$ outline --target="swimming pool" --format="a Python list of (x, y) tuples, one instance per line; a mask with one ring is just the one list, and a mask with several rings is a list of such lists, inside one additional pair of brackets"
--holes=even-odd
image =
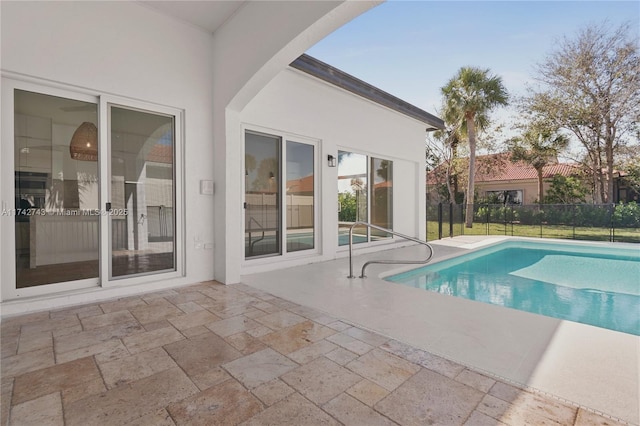
[(464, 255), (386, 278), (390, 281), (441, 293), (571, 321), (597, 326), (640, 336), (640, 247), (636, 248), (519, 241), (509, 241)]

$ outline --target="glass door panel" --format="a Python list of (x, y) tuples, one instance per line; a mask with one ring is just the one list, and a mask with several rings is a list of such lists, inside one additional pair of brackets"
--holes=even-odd
[(110, 110), (110, 199), (111, 261), (110, 274), (112, 278), (176, 270), (175, 208), (175, 146), (174, 117), (164, 115), (112, 106)]
[[(392, 213), (393, 209), (393, 162), (389, 160), (384, 160), (372, 157), (370, 170), (372, 186), (372, 191), (370, 205), (371, 223), (384, 228), (392, 229), (393, 223)], [(380, 239), (391, 238), (390, 234), (372, 228), (370, 232), (372, 242)]]
[[(365, 155), (342, 151), (338, 151), (338, 188), (339, 210), (338, 216), (339, 222), (338, 226), (339, 240), (339, 245), (349, 245), (349, 228), (356, 221), (368, 222), (368, 181), (367, 156)], [(367, 227), (354, 227), (353, 240), (354, 244), (368, 242)]]
[(286, 215), (287, 221), (286, 248), (287, 252), (314, 249), (314, 146), (297, 142), (287, 141), (286, 154), (286, 172), (287, 176), (286, 185)]
[(245, 258), (281, 254), (280, 169), (280, 154), (281, 138), (277, 137), (250, 132), (246, 132), (245, 139)]
[(15, 197), (16, 289), (93, 278), (97, 278), (99, 273), (99, 234), (98, 141), (96, 125), (98, 121), (97, 104), (15, 89), (14, 94), (14, 133)]

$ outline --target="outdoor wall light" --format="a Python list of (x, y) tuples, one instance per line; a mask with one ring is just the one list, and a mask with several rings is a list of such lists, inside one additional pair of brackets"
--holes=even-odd
[(335, 156), (329, 154), (327, 158), (328, 160), (328, 166), (331, 167), (336, 167), (337, 164), (336, 157), (333, 157)]

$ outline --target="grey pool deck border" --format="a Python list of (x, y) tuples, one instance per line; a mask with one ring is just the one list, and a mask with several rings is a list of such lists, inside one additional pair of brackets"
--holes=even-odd
[[(348, 259), (342, 259), (241, 276), (243, 283), (299, 304), (305, 305), (490, 375), (633, 424), (640, 424), (640, 337), (618, 332), (426, 291), (386, 281), (383, 277), (415, 268), (392, 265), (373, 265), (368, 268), (366, 279), (348, 279)], [(432, 242), (435, 252), (433, 263), (510, 239), (540, 241), (528, 238), (464, 236)], [(413, 259), (425, 254), (425, 247), (409, 246), (354, 257), (354, 271), (361, 267), (364, 261), (374, 259)], [(571, 241), (571, 244), (596, 244), (600, 246), (638, 247), (632, 244)], [(544, 239), (545, 242), (564, 242), (568, 241)]]

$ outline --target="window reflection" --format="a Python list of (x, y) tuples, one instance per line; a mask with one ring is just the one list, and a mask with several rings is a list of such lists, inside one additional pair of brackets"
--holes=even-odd
[[(98, 222), (99, 217), (91, 212), (98, 209), (97, 116), (97, 104), (19, 90), (14, 90), (14, 133), (15, 197), (16, 287), (21, 288), (98, 277), (99, 232)], [(87, 155), (78, 155), (77, 143), (81, 143), (81, 151)]]
[(314, 249), (314, 147), (311, 145), (287, 141), (286, 162), (287, 180), (286, 184), (287, 252)]
[(175, 229), (174, 126), (174, 117), (115, 107), (111, 107), (111, 193), (112, 213), (109, 217), (111, 221), (111, 276), (115, 277), (171, 270), (175, 270)]

